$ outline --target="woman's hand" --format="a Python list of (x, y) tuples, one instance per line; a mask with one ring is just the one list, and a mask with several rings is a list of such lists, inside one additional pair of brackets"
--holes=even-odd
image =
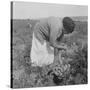
[(67, 49), (67, 45), (64, 43), (59, 44), (55, 43), (51, 44), (53, 43), (49, 43), (49, 45), (60, 50), (65, 50), (66, 51)]
[(62, 43), (63, 44), (60, 44), (58, 49), (61, 50), (62, 50), (66, 51), (67, 49), (67, 45)]

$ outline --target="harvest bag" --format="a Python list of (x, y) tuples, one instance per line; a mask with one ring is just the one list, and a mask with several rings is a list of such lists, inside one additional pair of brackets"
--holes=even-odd
[(33, 32), (32, 46), (31, 49), (31, 60), (32, 66), (40, 66), (41, 67), (45, 65), (49, 65), (49, 64), (53, 63), (54, 59), (54, 48), (46, 44), (48, 43), (45, 41), (44, 42), (43, 46), (35, 36)]

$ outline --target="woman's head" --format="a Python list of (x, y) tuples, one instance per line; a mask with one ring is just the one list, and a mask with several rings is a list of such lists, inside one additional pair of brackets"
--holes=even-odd
[(68, 34), (73, 32), (75, 27), (75, 24), (73, 20), (69, 17), (64, 17), (62, 21), (63, 25), (63, 30), (64, 34)]

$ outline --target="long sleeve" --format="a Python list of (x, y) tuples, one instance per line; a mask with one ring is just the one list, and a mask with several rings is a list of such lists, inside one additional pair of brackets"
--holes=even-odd
[(58, 36), (61, 36), (62, 34), (62, 23), (59, 19), (55, 18), (51, 18), (49, 21), (50, 31), (50, 42), (51, 46), (55, 47), (59, 46), (57, 44), (57, 40)]

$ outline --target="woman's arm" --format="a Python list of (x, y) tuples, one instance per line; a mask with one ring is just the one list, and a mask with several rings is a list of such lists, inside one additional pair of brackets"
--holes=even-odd
[(49, 24), (50, 32), (50, 37), (49, 41), (51, 46), (55, 48), (61, 49), (65, 49), (67, 47), (65, 45), (61, 45), (56, 42), (60, 41), (59, 42), (62, 40), (63, 36), (62, 27), (63, 29), (62, 20), (55, 18), (53, 18), (49, 20)]
[[(59, 44), (57, 43), (60, 42), (63, 37), (62, 32), (58, 32), (54, 30), (54, 32), (53, 30), (50, 34), (50, 45), (55, 48), (61, 49), (65, 49), (63, 50), (67, 49), (67, 46), (66, 45), (61, 43), (62, 44)], [(58, 35), (60, 39), (59, 40), (59, 42), (58, 39), (57, 41)]]
[(67, 48), (67, 46), (65, 45), (54, 43), (50, 43), (50, 47), (51, 45), (52, 47), (57, 48), (62, 50), (66, 50)]

